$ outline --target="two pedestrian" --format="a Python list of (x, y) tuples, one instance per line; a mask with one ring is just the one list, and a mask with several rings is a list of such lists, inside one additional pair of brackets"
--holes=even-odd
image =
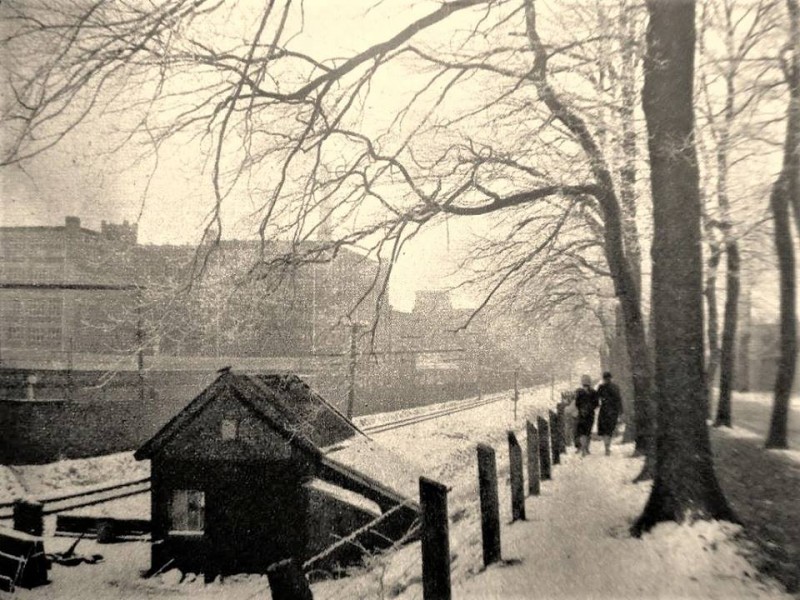
[(592, 385), (592, 381), (590, 375), (583, 375), (581, 379), (581, 386), (575, 393), (575, 406), (578, 412), (576, 423), (576, 434), (579, 441), (579, 449), (582, 457), (590, 453), (589, 445), (595, 418), (595, 412), (599, 403), (597, 390), (596, 392)]
[(618, 420), (623, 411), (621, 394), (618, 386), (612, 382), (612, 374), (607, 371), (602, 374), (603, 382), (598, 386), (597, 393), (600, 403), (600, 409), (598, 417), (598, 433), (603, 440), (605, 447), (605, 455), (610, 455), (610, 451), (611, 439), (614, 434)]

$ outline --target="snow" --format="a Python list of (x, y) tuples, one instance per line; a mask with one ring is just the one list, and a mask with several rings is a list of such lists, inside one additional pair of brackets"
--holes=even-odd
[(350, 491), (319, 479), (313, 479), (304, 485), (305, 487), (322, 493), (358, 508), (365, 512), (370, 513), (377, 518), (381, 513), (380, 507), (375, 503), (357, 493)]
[[(734, 438), (757, 440), (761, 446), (763, 443), (763, 436), (757, 434), (749, 430), (734, 425), (733, 427), (720, 427), (715, 430)], [(788, 459), (798, 463), (800, 463), (800, 450), (790, 449), (768, 449), (769, 452), (783, 456)]]
[(51, 494), (89, 489), (85, 487), (97, 484), (108, 484), (118, 481), (149, 477), (149, 461), (135, 461), (132, 452), (122, 452), (98, 457), (64, 460), (42, 465), (0, 466), (0, 502), (10, 501), (23, 495), (38, 498), (45, 498)]
[(421, 467), (398, 453), (394, 452), (378, 441), (367, 438), (353, 438), (345, 443), (338, 445), (325, 454), (335, 462), (350, 467), (399, 493), (407, 498), (415, 499), (418, 495), (418, 479)]
[(776, 454), (783, 456), (795, 462), (800, 463), (800, 450), (786, 449), (770, 449), (769, 451)]
[[(774, 393), (771, 391), (761, 391), (759, 392), (736, 392), (735, 396), (742, 400), (759, 403), (771, 407), (774, 401)], [(800, 395), (794, 393), (790, 399), (790, 408), (800, 410)]]
[[(377, 442), (349, 444), (336, 452), (350, 452), (355, 462), (375, 455), (402, 457), (406, 466), (450, 486), (449, 503), (453, 597), (491, 599), (546, 598), (788, 598), (773, 581), (760, 576), (746, 558), (748, 550), (739, 537), (740, 527), (727, 523), (662, 524), (641, 539), (631, 538), (627, 531), (648, 497), (649, 484), (630, 483), (641, 467), (641, 460), (629, 458), (632, 448), (615, 444), (609, 457), (603, 455), (601, 443), (594, 442), (592, 454), (583, 459), (571, 452), (553, 469), (554, 480), (542, 483), (542, 496), (526, 498), (527, 521), (510, 524), (509, 476), (506, 431), (513, 428), (524, 445), (525, 418), (544, 413), (552, 405), (549, 388), (522, 392), (516, 421), (511, 400), (505, 398), (493, 404), (373, 436)], [(269, 596), (267, 580), (261, 576), (236, 576), (205, 586), (200, 578), (171, 570), (146, 580), (139, 576), (149, 565), (149, 544), (138, 542), (102, 546), (91, 540), (83, 540), (77, 551), (106, 555), (104, 563), (68, 568), (55, 565), (51, 573), (52, 584), (36, 590), (17, 590), (19, 599), (89, 598), (115, 600), (125, 598), (211, 598), (240, 599)], [(355, 570), (346, 578), (313, 584), (314, 599), (397, 598), (408, 600), (422, 597), (419, 542), (387, 554), (371, 557), (366, 566)], [(483, 569), (475, 449), (478, 442), (491, 444), (497, 452), (504, 563)], [(62, 550), (73, 541), (47, 537), (47, 551)], [(380, 416), (371, 415), (372, 423), (380, 422)]]
[(754, 432), (744, 428), (735, 425), (731, 427), (719, 427), (716, 429), (731, 437), (741, 439), (755, 439), (763, 442), (763, 437)]

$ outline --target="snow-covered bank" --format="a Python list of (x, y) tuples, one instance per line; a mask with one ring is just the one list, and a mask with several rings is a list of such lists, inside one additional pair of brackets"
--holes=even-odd
[(70, 459), (42, 465), (26, 465), (11, 467), (0, 464), (0, 501), (9, 501), (20, 496), (30, 496), (36, 498), (44, 498), (54, 493), (70, 491), (97, 484), (109, 484), (114, 482), (149, 476), (149, 461), (135, 461), (132, 451), (102, 456), (80, 459)]

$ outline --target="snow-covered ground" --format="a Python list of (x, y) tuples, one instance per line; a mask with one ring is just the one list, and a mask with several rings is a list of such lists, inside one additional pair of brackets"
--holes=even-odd
[[(526, 498), (527, 521), (510, 524), (510, 509), (506, 431), (514, 428), (523, 444), (525, 417), (545, 412), (551, 401), (549, 388), (523, 392), (516, 421), (510, 399), (373, 436), (388, 451), (402, 456), (422, 473), (450, 486), (449, 504), (453, 594), (454, 598), (787, 598), (774, 583), (758, 576), (737, 536), (739, 527), (720, 523), (698, 523), (692, 526), (661, 525), (641, 539), (631, 539), (627, 530), (646, 500), (650, 484), (630, 484), (642, 463), (629, 457), (631, 448), (615, 445), (610, 457), (603, 456), (601, 443), (595, 442), (592, 454), (582, 460), (571, 452), (554, 471), (554, 481), (542, 483), (542, 496)], [(149, 545), (141, 542), (101, 546), (88, 540), (80, 542), (79, 552), (105, 554), (104, 563), (69, 568), (55, 566), (51, 572), (52, 585), (33, 590), (17, 590), (20, 599), (218, 598), (238, 600), (269, 596), (266, 577), (238, 576), (205, 586), (200, 578), (189, 575), (182, 583), (178, 572), (170, 571), (145, 581), (139, 573), (149, 566)], [(373, 557), (369, 564), (343, 579), (320, 582), (313, 585), (314, 599), (399, 598), (422, 598), (419, 543), (413, 543), (390, 554)], [(482, 568), (475, 446), (478, 442), (490, 443), (497, 451), (504, 565)], [(73, 540), (49, 537), (46, 541), (47, 551), (62, 550)]]
[[(755, 440), (762, 444), (764, 441), (763, 436), (757, 434), (748, 429), (746, 429), (735, 425), (732, 427), (719, 427), (718, 431), (725, 435), (726, 435), (736, 438)], [(778, 454), (796, 462), (800, 463), (800, 450), (794, 449), (770, 449), (769, 452)]]
[(0, 465), (0, 502), (9, 501), (17, 497), (28, 496), (36, 498), (44, 498), (55, 493), (67, 492), (96, 484), (108, 484), (118, 481), (149, 477), (149, 461), (135, 461), (132, 451), (103, 456), (81, 459), (64, 460), (53, 463), (41, 465), (8, 466)]

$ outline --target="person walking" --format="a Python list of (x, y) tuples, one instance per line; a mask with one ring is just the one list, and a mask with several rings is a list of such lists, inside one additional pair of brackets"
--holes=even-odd
[(605, 447), (605, 455), (610, 455), (610, 450), (611, 440), (617, 425), (618, 420), (623, 411), (622, 401), (620, 389), (616, 384), (612, 382), (612, 374), (607, 371), (603, 373), (603, 381), (598, 387), (597, 394), (601, 404), (598, 419), (598, 433), (603, 440)]
[(590, 375), (583, 375), (581, 379), (581, 387), (575, 392), (575, 405), (578, 411), (576, 431), (579, 441), (581, 457), (590, 453), (589, 448), (591, 433), (594, 424), (595, 416), (595, 411), (599, 403), (597, 393), (593, 388)]

